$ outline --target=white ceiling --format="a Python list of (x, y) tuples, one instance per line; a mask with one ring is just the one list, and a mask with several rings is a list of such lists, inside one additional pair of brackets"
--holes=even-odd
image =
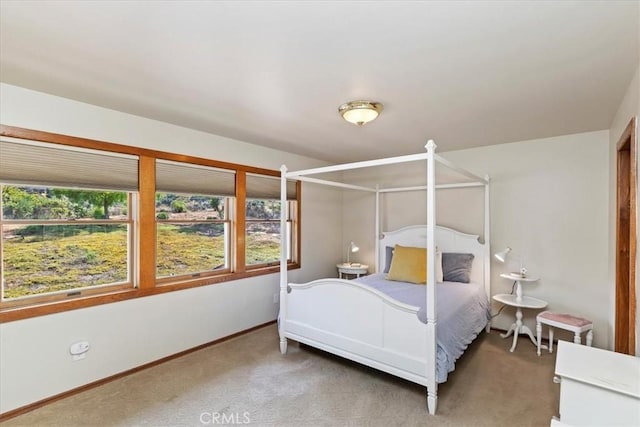
[[(103, 1), (1, 1), (0, 6), (0, 81), (258, 144), (333, 162), (353, 161), (421, 152), (427, 139), (434, 139), (442, 151), (596, 130), (608, 129), (637, 66), (640, 53), (639, 1), (450, 2), (320, 1), (311, 2)], [(370, 99), (384, 103), (384, 110), (377, 120), (361, 128), (344, 122), (337, 112), (338, 105), (353, 99)]]

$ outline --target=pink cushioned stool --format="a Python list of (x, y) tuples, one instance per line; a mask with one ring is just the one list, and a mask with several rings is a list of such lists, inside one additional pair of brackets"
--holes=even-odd
[(537, 323), (536, 327), (537, 337), (537, 353), (540, 357), (541, 351), (542, 323), (549, 326), (549, 353), (553, 352), (553, 343), (554, 327), (563, 329), (574, 332), (574, 342), (581, 345), (581, 334), (587, 331), (586, 342), (586, 346), (591, 346), (593, 338), (593, 326), (592, 321), (568, 314), (555, 313), (550, 311), (545, 311), (538, 314), (536, 318)]

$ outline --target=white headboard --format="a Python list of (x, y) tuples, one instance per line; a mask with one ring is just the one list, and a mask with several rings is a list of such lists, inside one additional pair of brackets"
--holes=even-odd
[[(486, 245), (479, 242), (479, 236), (464, 233), (448, 228), (440, 226), (436, 226), (436, 237), (435, 235), (436, 246), (443, 252), (473, 253), (474, 257), (470, 279), (473, 282), (484, 285), (487, 295), (490, 296), (489, 276), (490, 250)], [(378, 254), (378, 265), (381, 271), (383, 270), (385, 265), (386, 251), (387, 246), (393, 247), (396, 243), (403, 246), (422, 247), (426, 247), (427, 233), (426, 225), (415, 225), (406, 227), (393, 231), (383, 232), (379, 243)]]

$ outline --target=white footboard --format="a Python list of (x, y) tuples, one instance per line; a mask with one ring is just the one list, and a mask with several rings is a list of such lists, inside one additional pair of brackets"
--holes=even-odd
[(396, 301), (376, 290), (353, 281), (337, 279), (324, 279), (302, 284), (289, 284), (289, 292), (285, 295), (286, 317), (280, 319), (281, 338), (289, 338), (358, 362), (425, 386), (427, 385), (427, 336), (426, 325), (419, 321), (417, 314), (419, 308)]

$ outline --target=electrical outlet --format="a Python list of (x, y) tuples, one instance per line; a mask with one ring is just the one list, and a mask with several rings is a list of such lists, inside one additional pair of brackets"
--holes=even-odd
[(273, 302), (274, 304), (278, 304), (279, 302), (279, 296), (276, 292), (274, 295), (273, 293)]
[(88, 341), (82, 341), (73, 344), (70, 346), (69, 351), (72, 356), (72, 360), (77, 361), (85, 358), (90, 346)]

